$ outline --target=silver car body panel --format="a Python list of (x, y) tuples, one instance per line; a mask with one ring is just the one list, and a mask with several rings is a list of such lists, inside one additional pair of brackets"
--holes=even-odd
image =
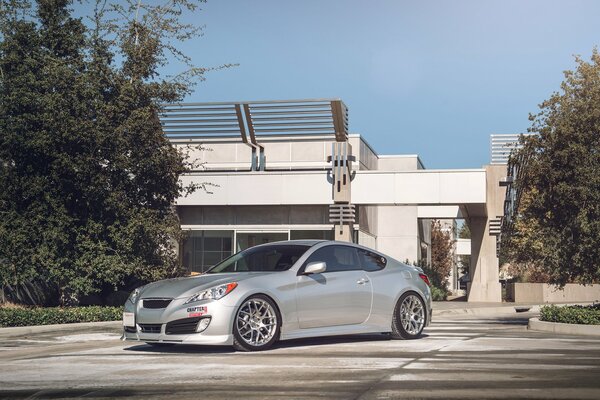
[[(420, 269), (395, 260), (369, 248), (344, 242), (322, 241), (287, 241), (280, 244), (298, 244), (311, 246), (289, 270), (277, 272), (248, 272), (209, 274), (154, 282), (139, 289), (139, 294), (135, 304), (128, 300), (123, 311), (135, 314), (135, 332), (124, 331), (123, 339), (150, 342), (181, 343), (212, 345), (231, 345), (233, 341), (233, 325), (237, 311), (244, 301), (254, 295), (260, 294), (268, 296), (276, 303), (281, 315), (281, 329), (280, 340), (301, 338), (391, 331), (393, 311), (400, 297), (407, 291), (416, 292), (424, 301), (427, 311), (427, 326), (431, 319), (431, 293), (429, 288), (419, 276)], [(385, 257), (387, 261), (385, 268), (377, 271), (351, 270), (308, 275), (298, 274), (307, 258), (316, 250), (331, 245), (351, 246), (369, 251)], [(202, 333), (184, 334), (166, 334), (166, 323), (195, 316), (197, 310), (202, 310), (202, 316), (212, 318), (209, 325)], [(185, 304), (191, 296), (206, 289), (230, 282), (237, 282), (238, 286), (229, 294), (218, 300), (206, 300)], [(143, 308), (143, 299), (174, 299), (164, 308), (159, 309)], [(140, 327), (146, 324), (160, 325), (160, 332), (144, 333)]]

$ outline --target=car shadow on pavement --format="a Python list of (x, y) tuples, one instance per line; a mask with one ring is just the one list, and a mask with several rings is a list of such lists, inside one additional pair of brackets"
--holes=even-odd
[(174, 354), (183, 353), (188, 354), (192, 353), (213, 354), (217, 354), (236, 353), (232, 346), (212, 346), (200, 345), (178, 344), (166, 347), (157, 347), (147, 344), (140, 344), (124, 348), (124, 350), (128, 351), (150, 353), (157, 353)]
[[(273, 349), (290, 348), (308, 346), (328, 345), (335, 344), (348, 344), (365, 342), (392, 341), (390, 334), (360, 334), (358, 335), (330, 336), (301, 339), (295, 339), (279, 342), (274, 345)], [(418, 339), (424, 339), (430, 336), (424, 333)]]

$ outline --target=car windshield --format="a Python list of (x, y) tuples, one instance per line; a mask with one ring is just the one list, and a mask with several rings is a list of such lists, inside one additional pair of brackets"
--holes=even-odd
[(255, 272), (262, 272), (267, 271), (272, 272), (288, 270), (310, 247), (305, 245), (275, 244), (255, 247), (237, 253), (221, 262), (210, 269), (205, 273)]

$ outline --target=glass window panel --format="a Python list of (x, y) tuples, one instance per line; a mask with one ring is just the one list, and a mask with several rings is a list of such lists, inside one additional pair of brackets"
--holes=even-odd
[(203, 240), (202, 237), (194, 237), (190, 240), (193, 241), (194, 251), (202, 251), (203, 246), (202, 243)]
[(186, 239), (184, 240), (182, 248), (182, 260), (184, 267), (190, 271), (198, 272), (202, 272), (210, 266), (214, 265), (231, 255), (231, 247), (233, 239), (233, 231), (204, 231), (198, 230), (196, 231), (189, 231)]
[(325, 261), (326, 265), (326, 272), (333, 272), (354, 270), (358, 270), (362, 269), (358, 261), (357, 253), (355, 248), (347, 246), (326, 246), (314, 252), (305, 263), (305, 265), (311, 262)]
[(217, 252), (208, 251), (204, 252), (204, 261), (203, 265), (207, 268), (217, 264), (221, 261), (222, 261), (222, 252)]
[(387, 262), (386, 258), (375, 253), (359, 249), (358, 252), (361, 264), (364, 270), (369, 271), (376, 271), (384, 268)]
[(290, 269), (294, 263), (298, 261), (309, 248), (309, 246), (300, 245), (278, 244), (273, 244), (269, 245), (248, 249), (237, 254), (226, 261), (216, 266), (210, 273), (250, 271), (282, 271)]
[(287, 232), (237, 232), (237, 251), (245, 250), (246, 249), (260, 244), (264, 244), (279, 241), (284, 241), (288, 239), (288, 235)]
[(217, 237), (205, 237), (204, 240), (204, 246), (205, 251), (221, 251), (222, 245), (222, 239)]
[(226, 237), (222, 239), (222, 249), (224, 252), (228, 252), (230, 256), (232, 249), (232, 243), (233, 241), (231, 237)]

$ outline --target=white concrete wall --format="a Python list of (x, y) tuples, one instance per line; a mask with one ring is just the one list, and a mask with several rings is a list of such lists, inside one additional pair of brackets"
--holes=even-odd
[(417, 206), (409, 206), (381, 205), (377, 209), (378, 230), (377, 233), (377, 249), (402, 262), (408, 259), (410, 263), (417, 261), (419, 257), (420, 245), (418, 230)]
[(509, 296), (517, 303), (532, 303), (569, 302), (587, 302), (600, 301), (600, 284), (590, 285), (585, 286), (577, 284), (566, 284), (563, 290), (553, 285), (541, 283), (510, 283), (507, 288)]
[(378, 206), (369, 205), (359, 205), (357, 207), (358, 219), (360, 230), (367, 232), (373, 235), (377, 235), (378, 229), (378, 220), (377, 216)]
[(366, 246), (377, 250), (378, 248), (377, 244), (377, 240), (375, 236), (366, 232), (359, 230), (358, 233), (358, 243), (364, 246)]
[(451, 219), (462, 218), (462, 214), (459, 206), (455, 205), (456, 206), (418, 206), (418, 218), (439, 219)]
[[(177, 205), (228, 205), (311, 204), (332, 204), (331, 187), (326, 171), (281, 171), (277, 172), (252, 172), (206, 173), (182, 176), (182, 184), (209, 182), (219, 186), (209, 189), (214, 193), (208, 194), (201, 190), (177, 200)], [(484, 170), (458, 170), (454, 171), (423, 171), (390, 173), (386, 172), (357, 171), (352, 184), (352, 203), (367, 205), (392, 204), (485, 204), (486, 199), (485, 186), (486, 175)]]
[(206, 173), (182, 176), (180, 181), (184, 184), (208, 182), (219, 186), (208, 188), (213, 193), (207, 193), (201, 189), (185, 197), (181, 197), (176, 201), (177, 205), (272, 205), (315, 204), (332, 204), (332, 188), (327, 179), (327, 173), (323, 171), (295, 172), (246, 172), (224, 173)]
[(422, 169), (422, 166), (419, 159), (417, 155), (395, 155), (393, 156), (379, 156), (378, 160), (378, 164), (377, 170), (382, 171), (393, 171), (397, 172), (402, 171), (411, 171), (415, 170)]
[[(324, 169), (330, 166), (326, 158), (331, 155), (331, 146), (334, 141), (333, 137), (326, 136), (322, 137), (316, 137), (296, 138), (292, 140), (285, 137), (258, 137), (257, 141), (263, 146), (267, 168), (274, 170), (306, 169), (311, 168)], [(206, 139), (201, 142), (186, 140), (172, 140), (175, 146), (189, 155), (191, 160), (204, 165), (197, 170), (213, 171), (218, 170), (250, 171), (252, 148), (238, 139)], [(205, 150), (197, 150), (198, 145), (207, 149)]]
[(457, 238), (456, 241), (456, 254), (459, 255), (470, 255), (471, 253), (471, 239), (465, 239)]
[(396, 172), (362, 171), (357, 172), (352, 184), (352, 202), (358, 204), (458, 204), (475, 203), (486, 204), (486, 175), (484, 170), (422, 170), (411, 172)]

